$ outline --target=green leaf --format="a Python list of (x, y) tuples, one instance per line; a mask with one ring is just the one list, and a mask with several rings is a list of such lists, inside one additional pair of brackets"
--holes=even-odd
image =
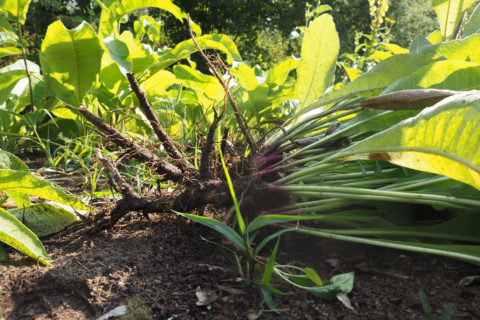
[(0, 104), (2, 104), (8, 97), (11, 93), (12, 89), (14, 88), (18, 81), (26, 77), (26, 74), (24, 70), (19, 70), (3, 71), (0, 74)]
[(409, 53), (412, 54), (419, 54), (423, 52), (426, 47), (432, 46), (432, 43), (425, 38), (425, 37), (418, 35), (417, 35), (412, 42), (409, 48)]
[(39, 203), (26, 208), (18, 208), (9, 210), (9, 213), (13, 215), (39, 237), (47, 236), (58, 232), (62, 230), (66, 227), (77, 221), (77, 217), (72, 213), (66, 210), (47, 203)]
[(62, 189), (45, 180), (36, 177), (26, 171), (21, 171), (6, 169), (0, 169), (0, 190), (10, 191), (14, 191), (34, 196), (53, 201), (80, 209), (84, 210), (88, 210), (89, 208), (73, 196)]
[(301, 54), (301, 60), (298, 67), (297, 96), (300, 103), (299, 110), (308, 105), (321, 96), (332, 83), (339, 49), (339, 40), (332, 17), (327, 14), (323, 14), (311, 23), (306, 32), (302, 43)]
[(470, 62), (480, 63), (480, 53), (478, 49), (480, 46), (480, 35), (476, 34), (468, 37), (464, 39), (452, 41), (445, 42), (435, 45), (428, 46), (423, 49), (422, 54), (437, 54), (441, 55), (448, 60), (460, 60)]
[(225, 224), (217, 220), (211, 218), (189, 214), (182, 213), (176, 212), (178, 214), (192, 220), (196, 221), (201, 224), (206, 226), (220, 233), (230, 240), (236, 246), (242, 251), (247, 252), (243, 238), (233, 229)]
[(0, 169), (9, 169), (14, 170), (27, 171), (28, 169), (24, 162), (17, 157), (11, 153), (0, 149)]
[[(230, 65), (234, 61), (241, 61), (242, 59), (235, 44), (228, 36), (221, 34), (208, 34), (196, 38), (196, 40), (202, 50), (209, 49), (218, 50), (227, 55), (227, 61)], [(158, 60), (153, 67), (157, 70), (165, 68), (182, 59), (186, 58), (193, 53), (198, 51), (192, 39), (183, 41), (176, 45), (174, 49), (168, 49), (161, 52), (159, 54)]]
[(461, 245), (439, 244), (431, 244), (407, 241), (396, 241), (384, 239), (379, 239), (365, 238), (342, 235), (320, 231), (310, 228), (301, 227), (294, 230), (297, 232), (333, 239), (378, 246), (382, 247), (431, 254), (435, 254), (461, 260), (479, 265), (480, 265), (480, 245)]
[(265, 286), (270, 284), (271, 276), (272, 276), (276, 258), (277, 251), (279, 245), (280, 237), (278, 237), (277, 240), (276, 244), (265, 266), (265, 267), (261, 282), (261, 285)]
[(132, 71), (132, 60), (129, 54), (129, 50), (126, 44), (120, 40), (116, 39), (112, 36), (110, 36), (102, 40), (110, 54), (111, 59), (117, 63), (122, 73), (125, 74)]
[(169, 71), (161, 70), (146, 78), (146, 80), (140, 83), (140, 86), (145, 93), (150, 96), (154, 98), (166, 94), (167, 88), (175, 84), (181, 83), (181, 81), (175, 77), (175, 75)]
[(444, 175), (456, 180), (469, 184), (480, 190), (480, 154), (479, 150), (480, 132), (480, 91), (472, 91), (455, 95), (445, 99), (435, 105), (424, 110), (416, 116), (401, 122), (391, 128), (376, 134), (344, 150), (340, 155), (344, 160), (365, 159), (382, 159), (406, 167), (419, 170)]
[(118, 21), (124, 16), (136, 10), (151, 7), (158, 8), (166, 11), (174, 15), (178, 20), (183, 21), (183, 19), (187, 17), (185, 13), (181, 11), (181, 9), (169, 0), (123, 0), (119, 1), (115, 0), (107, 0), (109, 1), (104, 1), (105, 5), (102, 10), (100, 18), (99, 30), (98, 32), (100, 37), (104, 38), (111, 35), (114, 31), (119, 29)]
[[(294, 266), (276, 266), (274, 269), (275, 273), (294, 286), (312, 293), (324, 299), (335, 299), (337, 293), (343, 293), (348, 294), (353, 289), (354, 279), (354, 274), (353, 272), (336, 275), (326, 281), (320, 286), (315, 284), (306, 273), (304, 269)], [(292, 269), (304, 274), (304, 275), (295, 273), (295, 274), (284, 271), (281, 269)], [(313, 271), (313, 269), (307, 268), (308, 269)]]
[(132, 63), (131, 71), (137, 74), (141, 73), (151, 66), (155, 59), (152, 50), (147, 46), (137, 43), (133, 35), (130, 31), (125, 31), (117, 38), (121, 41), (128, 47), (129, 53)]
[(291, 57), (288, 57), (269, 70), (267, 75), (266, 82), (269, 86), (274, 87), (282, 85), (286, 80), (290, 72), (291, 71), (296, 69), (299, 65), (299, 61)]
[(6, 211), (0, 208), (0, 241), (10, 246), (28, 256), (48, 266), (50, 265), (49, 258), (41, 242), (35, 234), (26, 227), (17, 219), (12, 215)]
[(370, 93), (362, 93), (362, 96), (369, 97), (379, 94), (383, 88), (404, 77), (409, 75), (420, 67), (433, 61), (433, 55), (413, 54), (400, 54), (398, 55), (394, 55), (380, 62), (367, 72), (356, 78), (353, 82), (349, 83), (341, 89), (333, 92), (329, 94), (318, 103), (329, 101), (351, 94), (363, 91), (370, 91)]
[(319, 286), (323, 286), (323, 283), (321, 279), (315, 271), (314, 269), (307, 267), (303, 269), (303, 270), (308, 277), (315, 285)]
[[(2, 262), (7, 260), (8, 259), (8, 255), (4, 248), (2, 244), (0, 242), (0, 261), (2, 261)], [(0, 311), (0, 316), (2, 316), (1, 312)]]
[(251, 91), (258, 87), (259, 83), (258, 82), (255, 74), (254, 69), (245, 64), (241, 63), (235, 68), (231, 69), (232, 74), (238, 79), (239, 83), (245, 90), (250, 91)]
[(463, 33), (464, 37), (477, 33), (480, 33), (480, 4), (478, 4), (474, 11), (472, 13), (469, 20), (465, 26), (464, 31)]
[(0, 58), (7, 57), (5, 56), (17, 55), (22, 54), (22, 52), (19, 48), (13, 47), (2, 47), (4, 48), (0, 48)]
[(474, 4), (477, 0), (432, 0), (433, 7), (437, 15), (440, 26), (441, 33), (443, 40), (450, 40), (456, 31), (461, 21), (466, 10)]
[(16, 206), (21, 208), (25, 207), (29, 207), (31, 204), (30, 200), (28, 195), (20, 192), (16, 192), (11, 190), (9, 191), (5, 191), (5, 192), (10, 199), (14, 202)]
[(101, 59), (103, 50), (98, 38), (93, 29), (88, 23), (84, 22), (77, 27), (71, 30), (66, 29), (61, 21), (56, 21), (48, 27), (41, 49), (40, 56), (40, 60), (45, 79), (49, 86), (60, 100), (72, 106), (77, 107), (81, 104), (86, 91), (92, 86), (100, 69)]
[(19, 24), (24, 24), (25, 22), (28, 9), (31, 0), (0, 0), (0, 12), (5, 12), (7, 15), (7, 19), (11, 21), (21, 23)]
[(177, 79), (181, 81), (187, 87), (191, 88), (195, 90), (200, 90), (208, 99), (215, 100), (219, 100), (223, 98), (224, 91), (222, 87), (216, 78), (212, 76), (205, 75), (194, 69), (185, 65), (178, 64), (174, 66), (173, 71)]
[(401, 90), (412, 89), (431, 88), (440, 89), (455, 90), (460, 91), (465, 90), (480, 89), (480, 64), (464, 61), (446, 60), (431, 63), (420, 68), (409, 75), (397, 81), (384, 90), (381, 94), (385, 94)]

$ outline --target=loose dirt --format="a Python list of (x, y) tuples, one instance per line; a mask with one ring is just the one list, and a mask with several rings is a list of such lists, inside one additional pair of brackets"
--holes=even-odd
[[(455, 305), (453, 319), (480, 319), (480, 279), (474, 278), (469, 284), (464, 277), (480, 275), (478, 266), (440, 257), (416, 254), (299, 235), (282, 236), (278, 259), (280, 263), (313, 267), (324, 280), (338, 273), (355, 271), (355, 283), (353, 291), (348, 295), (355, 312), (346, 308), (338, 301), (327, 301), (275, 279), (273, 283), (287, 295), (274, 297), (280, 314), (269, 311), (257, 287), (247, 285), (240, 280), (233, 255), (224, 249), (200, 238), (222, 244), (222, 238), (212, 231), (173, 214), (153, 214), (149, 220), (139, 214), (132, 213), (115, 228), (96, 234), (84, 235), (72, 238), (72, 234), (65, 232), (43, 240), (54, 267), (43, 267), (15, 252), (9, 254), (11, 261), (0, 265), (0, 311), (4, 319), (95, 319), (121, 305), (127, 304), (136, 314), (128, 319), (390, 319), (426, 319), (419, 297), (419, 289), (424, 290), (435, 314), (439, 315), (449, 302)], [(199, 303), (198, 294), (208, 295), (204, 306)]]

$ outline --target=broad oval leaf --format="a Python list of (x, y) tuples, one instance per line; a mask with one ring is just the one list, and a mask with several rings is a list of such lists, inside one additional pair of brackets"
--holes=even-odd
[(72, 213), (62, 208), (57, 207), (47, 203), (38, 203), (26, 208), (18, 208), (9, 210), (9, 213), (13, 215), (39, 237), (47, 236), (58, 232), (77, 221), (77, 217)]
[(282, 61), (268, 71), (268, 74), (265, 82), (270, 86), (274, 87), (282, 85), (286, 80), (291, 70), (294, 70), (298, 67), (299, 61), (291, 57), (287, 57)]
[(0, 0), (0, 12), (6, 12), (8, 20), (20, 23), (20, 24), (24, 24), (25, 22), (28, 9), (31, 0)]
[(297, 97), (300, 102), (300, 106), (299, 110), (308, 105), (321, 96), (329, 86), (333, 80), (337, 57), (339, 50), (339, 41), (333, 18), (327, 14), (323, 14), (312, 22), (306, 31), (302, 44), (301, 53), (301, 60), (298, 67)]
[(98, 38), (93, 29), (88, 23), (84, 22), (72, 30), (68, 30), (61, 21), (56, 21), (49, 26), (42, 45), (40, 55), (40, 60), (45, 79), (49, 86), (60, 100), (77, 108), (81, 103), (86, 91), (92, 86), (99, 72), (103, 50)]
[(440, 26), (441, 33), (443, 40), (447, 40), (451, 39), (460, 23), (466, 10), (474, 4), (477, 0), (432, 0), (433, 7), (437, 15)]
[(480, 91), (471, 91), (448, 97), (435, 105), (424, 110), (415, 117), (407, 119), (388, 129), (374, 135), (344, 150), (338, 156), (344, 160), (368, 159), (385, 160), (406, 167), (418, 170), (444, 175), (456, 180), (469, 184), (480, 190)]
[(89, 208), (74, 196), (68, 193), (61, 188), (54, 185), (48, 181), (36, 177), (27, 171), (4, 169), (0, 169), (0, 190), (20, 192), (29, 195), (35, 196), (77, 208), (83, 210), (88, 210)]
[(35, 234), (31, 231), (16, 218), (8, 212), (0, 208), (0, 241), (8, 245), (45, 265), (50, 265), (49, 258), (41, 242)]

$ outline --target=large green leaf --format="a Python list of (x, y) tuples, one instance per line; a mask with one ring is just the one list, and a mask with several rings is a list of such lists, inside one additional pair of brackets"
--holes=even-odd
[(465, 90), (480, 89), (480, 64), (464, 61), (446, 60), (431, 63), (420, 68), (411, 74), (399, 80), (388, 87), (382, 94), (409, 89), (433, 88), (437, 89), (458, 90)]
[(364, 91), (370, 91), (363, 94), (364, 96), (369, 97), (377, 95), (386, 87), (396, 81), (410, 74), (415, 71), (420, 67), (433, 61), (434, 57), (431, 55), (415, 54), (398, 54), (381, 61), (370, 70), (357, 78), (353, 82), (349, 83), (344, 87), (327, 95), (320, 103), (340, 98), (340, 97)]
[(21, 222), (8, 212), (0, 208), (0, 241), (8, 245), (34, 259), (46, 265), (50, 265), (48, 256), (41, 242), (34, 233), (24, 226)]
[(365, 159), (385, 160), (409, 168), (444, 175), (456, 180), (469, 184), (480, 190), (480, 91), (472, 91), (455, 95), (445, 99), (433, 106), (425, 109), (415, 117), (403, 121), (389, 129), (376, 134), (346, 149), (337, 156), (341, 156), (344, 160)]
[(434, 46), (427, 46), (423, 48), (422, 53), (425, 54), (439, 54), (449, 60), (461, 60), (471, 62), (480, 63), (480, 50), (477, 49), (480, 48), (480, 35), (476, 34), (468, 37), (464, 39), (452, 41), (445, 42), (438, 44)]
[(45, 79), (49, 86), (54, 92), (59, 99), (70, 105), (77, 107), (81, 104), (85, 93), (93, 84), (100, 70), (101, 58), (103, 53), (103, 49), (99, 40), (93, 29), (88, 23), (84, 22), (74, 29), (68, 30), (61, 21), (56, 21), (48, 27), (41, 49), (40, 56), (40, 60)]
[(2, 47), (4, 48), (0, 48), (0, 58), (7, 57), (5, 56), (17, 55), (22, 54), (22, 52), (19, 48), (13, 47)]
[(465, 26), (464, 31), (464, 36), (468, 36), (473, 34), (476, 33), (480, 33), (480, 3), (479, 3), (473, 12), (469, 20)]
[(17, 157), (11, 153), (0, 149), (0, 169), (9, 169), (14, 170), (27, 171), (28, 169), (24, 162)]
[(11, 21), (14, 21), (24, 25), (29, 5), (32, 0), (0, 0), (0, 12), (4, 12), (7, 14), (7, 18)]
[(208, 99), (217, 100), (223, 98), (223, 89), (215, 77), (211, 76), (205, 75), (194, 69), (185, 65), (180, 64), (173, 67), (173, 71), (178, 80), (182, 81), (184, 85), (195, 90), (200, 90)]
[[(222, 34), (207, 34), (196, 38), (196, 40), (202, 50), (209, 49), (214, 49), (226, 54), (228, 63), (230, 64), (234, 61), (241, 61), (242, 59), (234, 42), (228, 37)], [(182, 59), (186, 58), (193, 53), (197, 51), (197, 48), (192, 39), (183, 41), (176, 45), (174, 49), (168, 49), (160, 52), (159, 57), (153, 68), (156, 70), (163, 69)]]
[(121, 1), (113, 0), (104, 1), (105, 5), (103, 8), (100, 18), (99, 32), (99, 36), (103, 38), (110, 36), (114, 30), (118, 29), (118, 20), (122, 18), (125, 15), (139, 9), (150, 7), (159, 8), (171, 13), (178, 19), (181, 21), (186, 18), (186, 14), (182, 12), (180, 8), (174, 4), (169, 0), (119, 0)]
[(308, 105), (321, 96), (332, 83), (339, 49), (339, 40), (332, 17), (327, 14), (323, 14), (312, 22), (306, 31), (302, 44), (301, 53), (301, 60), (298, 67), (297, 97), (300, 102), (300, 109)]
[(103, 40), (103, 44), (104, 43), (110, 55), (111, 59), (117, 63), (122, 73), (125, 74), (132, 71), (132, 59), (129, 53), (129, 49), (126, 44), (122, 41), (113, 37), (114, 36), (110, 36), (104, 39)]
[(47, 236), (58, 232), (62, 230), (66, 227), (77, 221), (77, 217), (72, 213), (64, 209), (52, 205), (48, 203), (38, 203), (40, 204), (35, 204), (27, 208), (18, 208), (9, 210), (9, 213), (16, 217), (19, 220), (39, 237)]
[(88, 207), (72, 195), (68, 193), (61, 188), (45, 180), (38, 178), (26, 171), (5, 169), (0, 169), (0, 190), (20, 192), (29, 195), (35, 196), (84, 210), (88, 210)]
[(466, 10), (476, 2), (476, 0), (432, 0), (433, 7), (437, 15), (438, 20), (440, 25), (441, 34), (444, 40), (450, 40), (456, 31), (456, 29), (461, 21)]

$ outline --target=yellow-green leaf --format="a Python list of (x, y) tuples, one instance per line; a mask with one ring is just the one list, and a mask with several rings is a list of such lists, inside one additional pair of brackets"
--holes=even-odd
[(100, 70), (101, 58), (103, 53), (103, 49), (97, 36), (93, 29), (88, 23), (84, 22), (72, 30), (68, 30), (61, 21), (56, 21), (48, 27), (44, 40), (41, 47), (40, 60), (45, 79), (49, 86), (59, 99), (70, 105), (77, 107), (81, 104), (86, 91), (92, 86)]
[(337, 57), (339, 50), (339, 40), (333, 19), (329, 14), (324, 14), (314, 20), (308, 28), (304, 37), (301, 50), (301, 60), (298, 67), (297, 97), (300, 102), (299, 110), (313, 102), (315, 100), (322, 96), (333, 80)]
[(0, 208), (0, 241), (8, 245), (30, 257), (46, 265), (50, 265), (49, 258), (41, 242), (36, 235), (21, 223), (21, 222), (8, 212)]
[(28, 9), (31, 0), (0, 0), (0, 12), (6, 12), (8, 20), (17, 22), (24, 25)]
[(471, 91), (452, 96), (445, 99), (433, 106), (425, 109), (415, 117), (407, 119), (388, 129), (372, 136), (346, 149), (339, 155), (343, 160), (368, 159), (385, 160), (406, 167), (447, 176), (451, 178), (471, 185), (480, 190), (480, 91)]
[(47, 236), (58, 232), (62, 230), (66, 227), (77, 221), (77, 217), (72, 213), (62, 208), (57, 207), (47, 203), (39, 203), (26, 208), (18, 208), (9, 210), (9, 213), (13, 215), (39, 237)]
[(432, 0), (433, 7), (437, 15), (438, 20), (440, 25), (441, 33), (443, 40), (450, 40), (456, 31), (456, 29), (461, 21), (466, 10), (476, 2), (476, 0)]

